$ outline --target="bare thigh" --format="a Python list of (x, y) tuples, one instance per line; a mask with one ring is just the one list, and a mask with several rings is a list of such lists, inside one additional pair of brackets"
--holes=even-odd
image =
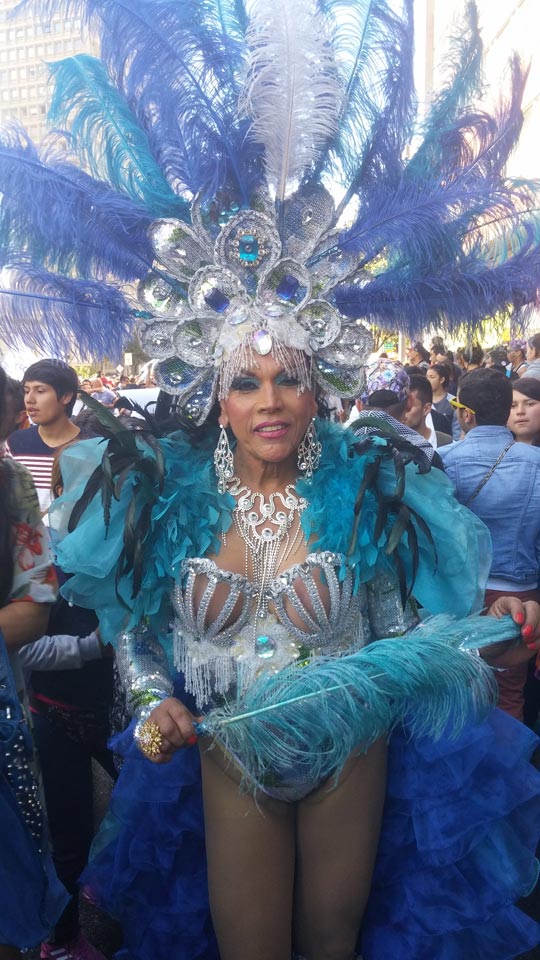
[(332, 790), (325, 785), (297, 805), (297, 874), (295, 896), (295, 944), (299, 952), (309, 960), (352, 960), (365, 907), (370, 889), (380, 830), (385, 793), (387, 745), (385, 741), (378, 741), (367, 753), (349, 760), (336, 787)]
[(201, 748), (205, 825), (211, 914), (220, 950), (221, 960), (290, 960), (292, 945), (292, 908), (294, 891), (295, 849), (295, 814), (293, 806), (269, 798), (257, 804), (252, 796), (240, 790), (237, 777), (224, 770), (223, 753)]

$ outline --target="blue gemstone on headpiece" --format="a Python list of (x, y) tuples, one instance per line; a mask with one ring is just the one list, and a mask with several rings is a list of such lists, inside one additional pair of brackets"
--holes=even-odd
[(298, 279), (292, 275), (287, 274), (283, 276), (276, 288), (276, 293), (279, 298), (286, 301), (291, 301), (295, 295), (300, 285)]
[(217, 288), (213, 288), (209, 293), (204, 296), (205, 303), (218, 313), (222, 313), (226, 310), (230, 303), (230, 300)]
[(259, 244), (257, 238), (251, 234), (244, 234), (239, 239), (239, 255), (240, 259), (247, 263), (252, 263), (256, 262), (259, 256)]

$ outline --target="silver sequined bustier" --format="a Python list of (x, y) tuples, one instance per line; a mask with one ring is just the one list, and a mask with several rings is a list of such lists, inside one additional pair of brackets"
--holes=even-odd
[[(175, 632), (175, 665), (184, 675), (187, 690), (193, 693), (200, 709), (222, 696), (229, 698), (239, 695), (263, 672), (278, 672), (290, 663), (316, 655), (336, 655), (357, 650), (378, 636), (404, 633), (407, 628), (396, 581), (388, 577), (378, 577), (372, 584), (353, 591), (354, 573), (341, 554), (325, 551), (310, 554), (304, 561), (279, 574), (267, 587), (268, 612), (258, 621), (253, 614), (257, 605), (257, 586), (242, 575), (222, 570), (212, 560), (203, 558), (185, 559), (173, 594), (176, 612)], [(218, 585), (222, 593), (224, 584), (227, 591), (216, 618), (209, 622), (209, 609)]]

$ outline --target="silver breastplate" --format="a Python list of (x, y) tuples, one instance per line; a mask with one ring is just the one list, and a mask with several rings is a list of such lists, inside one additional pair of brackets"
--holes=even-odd
[[(311, 554), (302, 562), (281, 573), (268, 585), (267, 598), (270, 611), (259, 620), (254, 615), (257, 604), (256, 585), (241, 575), (222, 570), (212, 560), (201, 558), (184, 560), (174, 594), (176, 615), (175, 630), (175, 665), (185, 676), (186, 688), (194, 694), (200, 708), (221, 695), (230, 698), (242, 693), (263, 672), (276, 672), (291, 663), (315, 655), (333, 655), (358, 649), (369, 641), (366, 590), (353, 591), (354, 571), (345, 564), (341, 554), (325, 551)], [(217, 617), (209, 623), (208, 612), (218, 584), (226, 585), (226, 594)]]

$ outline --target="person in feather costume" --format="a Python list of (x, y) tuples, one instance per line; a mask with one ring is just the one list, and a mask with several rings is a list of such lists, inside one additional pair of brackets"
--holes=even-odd
[[(493, 710), (492, 670), (471, 649), (507, 642), (489, 653), (500, 666), (531, 655), (523, 640), (535, 640), (539, 610), (512, 600), (495, 611), (503, 620), (466, 616), (480, 608), (490, 558), (486, 530), (454, 499), (448, 482), (397, 434), (359, 438), (324, 421), (324, 394), (359, 395), (372, 339), (362, 320), (417, 335), (428, 322), (450, 331), (535, 299), (540, 251), (536, 184), (506, 178), (504, 165), (519, 132), (525, 72), (514, 58), (510, 94), (493, 117), (478, 107), (480, 46), (474, 6), (454, 43), (446, 83), (419, 129), (412, 78), (412, 3), (407, 0), (35, 0), (43, 15), (74, 11), (100, 38), (102, 59), (80, 56), (53, 65), (52, 124), (70, 131), (37, 150), (19, 129), (5, 130), (0, 156), (0, 187), (4, 253), (1, 295), (17, 338), (54, 352), (70, 346), (112, 353), (135, 319), (162, 390), (173, 397), (181, 429), (166, 435), (127, 431), (101, 409), (111, 440), (76, 444), (61, 458), (65, 492), (51, 515), (60, 565), (72, 575), (64, 592), (77, 604), (99, 609), (101, 634), (115, 645), (134, 723), (117, 745), (128, 754), (85, 882), (125, 926), (124, 958), (135, 960), (289, 960), (293, 950), (310, 960), (401, 959), (507, 960), (540, 940), (537, 926), (512, 905), (536, 880), (535, 846), (540, 830), (537, 775), (527, 760), (536, 742), (530, 733)], [(439, 560), (450, 537), (452, 560)]]

